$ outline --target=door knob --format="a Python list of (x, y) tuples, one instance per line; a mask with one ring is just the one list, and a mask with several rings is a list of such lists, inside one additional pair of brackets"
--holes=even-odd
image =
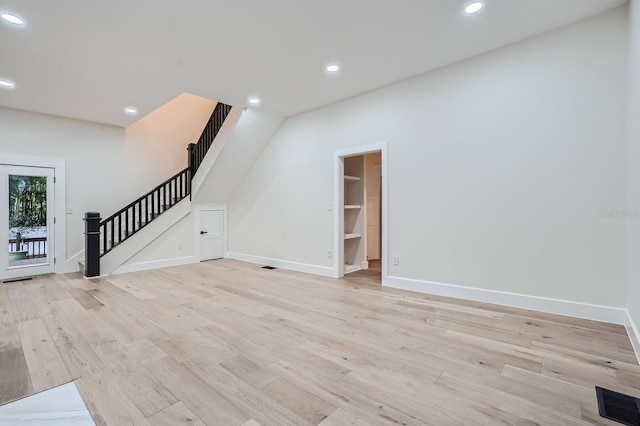
[(206, 234), (209, 232), (207, 231), (200, 231), (201, 236), (202, 234)]

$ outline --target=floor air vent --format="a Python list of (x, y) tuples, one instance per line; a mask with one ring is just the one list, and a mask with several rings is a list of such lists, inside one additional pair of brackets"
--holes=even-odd
[(276, 267), (270, 266), (263, 266), (262, 269), (273, 270), (277, 269)]
[(596, 392), (598, 403), (599, 413), (602, 417), (630, 426), (640, 426), (640, 400), (631, 396), (619, 393), (596, 386)]

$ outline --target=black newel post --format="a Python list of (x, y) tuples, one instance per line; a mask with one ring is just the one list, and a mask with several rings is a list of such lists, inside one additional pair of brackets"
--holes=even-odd
[(101, 220), (100, 213), (94, 212), (86, 212), (84, 220), (85, 222), (85, 277), (89, 278), (100, 276), (100, 222)]
[(187, 148), (188, 154), (188, 165), (189, 175), (187, 178), (187, 190), (190, 195), (191, 193), (191, 181), (195, 173), (194, 166), (195, 168), (195, 152), (196, 144), (190, 143)]

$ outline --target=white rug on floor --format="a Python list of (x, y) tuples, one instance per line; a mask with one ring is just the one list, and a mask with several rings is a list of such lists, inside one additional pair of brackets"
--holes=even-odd
[(0, 425), (23, 426), (95, 426), (91, 416), (74, 383), (71, 382), (10, 403), (0, 407)]

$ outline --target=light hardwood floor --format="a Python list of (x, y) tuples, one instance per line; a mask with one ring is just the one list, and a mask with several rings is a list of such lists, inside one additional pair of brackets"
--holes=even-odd
[(151, 271), (132, 273), (89, 281), (74, 273), (0, 285), (0, 402), (6, 402), (74, 379), (97, 424), (191, 425), (286, 425), (290, 424), (355, 425), (537, 424), (541, 425), (614, 424), (598, 417), (594, 387), (598, 385), (640, 397), (640, 373), (628, 337), (621, 326), (382, 288), (371, 273), (355, 273), (342, 281), (280, 270), (270, 271), (236, 261), (222, 260)]

